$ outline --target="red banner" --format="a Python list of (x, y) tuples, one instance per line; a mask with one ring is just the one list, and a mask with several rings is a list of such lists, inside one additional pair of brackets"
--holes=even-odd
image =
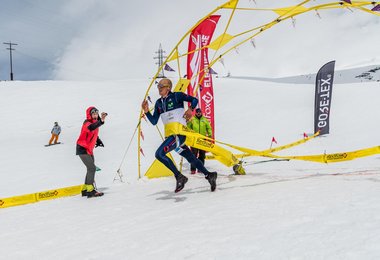
[(214, 110), (214, 97), (212, 79), (212, 75), (208, 68), (209, 64), (208, 55), (208, 48), (206, 48), (193, 52), (194, 50), (199, 49), (210, 44), (213, 34), (220, 17), (220, 15), (212, 15), (199, 24), (190, 34), (188, 49), (187, 65), (187, 77), (190, 81), (187, 91), (189, 95), (194, 95), (194, 90), (199, 86), (197, 93), (195, 95), (199, 100), (199, 106), (202, 110), (203, 114), (211, 123), (213, 137), (215, 137)]

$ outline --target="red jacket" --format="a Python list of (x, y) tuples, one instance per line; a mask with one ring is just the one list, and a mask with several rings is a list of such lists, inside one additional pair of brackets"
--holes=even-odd
[[(95, 146), (98, 136), (99, 128), (103, 123), (100, 121), (92, 119), (90, 112), (94, 107), (88, 107), (86, 111), (86, 119), (83, 124), (80, 135), (77, 141), (77, 145), (79, 145), (86, 149), (86, 150), (89, 155), (93, 155), (93, 150)], [(89, 130), (92, 129), (94, 130)]]

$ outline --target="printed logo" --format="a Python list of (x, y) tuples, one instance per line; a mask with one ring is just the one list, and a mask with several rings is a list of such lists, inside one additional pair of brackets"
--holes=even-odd
[(0, 200), (0, 205), (1, 207), (4, 203), (4, 201)]
[(339, 160), (347, 158), (347, 153), (339, 153), (335, 154), (327, 155), (327, 160)]
[(168, 109), (172, 109), (174, 107), (174, 103), (170, 100), (168, 104)]
[(205, 103), (204, 104), (203, 110), (204, 112), (203, 116), (210, 120), (213, 114), (212, 105), (213, 105), (212, 100), (213, 102), (213, 97), (211, 93), (207, 91), (202, 97), (202, 99)]
[(50, 191), (42, 193), (38, 193), (38, 197), (42, 199), (45, 198), (53, 197), (58, 195), (58, 191), (55, 190), (54, 192), (48, 192)]
[(210, 148), (213, 148), (214, 146), (215, 145), (211, 142), (203, 139), (198, 139), (196, 140), (196, 144), (198, 144), (198, 145)]
[(321, 130), (321, 135), (329, 132), (329, 123), (330, 107), (332, 91), (333, 77), (333, 73), (329, 73), (324, 75), (318, 76), (317, 85), (316, 101), (315, 123), (315, 132), (317, 129)]
[(202, 96), (202, 98), (207, 104), (211, 103), (211, 102), (213, 99), (213, 97), (210, 92), (206, 92), (205, 95)]

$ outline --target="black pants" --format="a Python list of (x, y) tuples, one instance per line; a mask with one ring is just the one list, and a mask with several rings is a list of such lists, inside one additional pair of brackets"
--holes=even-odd
[(186, 159), (190, 164), (195, 166), (199, 171), (206, 175), (210, 173), (204, 166), (204, 165), (200, 160), (196, 158), (190, 150), (185, 144), (186, 136), (178, 135), (172, 135), (165, 139), (165, 140), (160, 146), (157, 150), (155, 156), (157, 160), (158, 160), (171, 170), (175, 176), (178, 176), (180, 173), (170, 158), (166, 154), (174, 150), (180, 155)]
[[(205, 161), (205, 157), (206, 151), (191, 147), (191, 150), (195, 157), (199, 159), (202, 163), (204, 166)], [(196, 168), (192, 163), (191, 165), (191, 171), (195, 171), (196, 169)]]
[(93, 155), (85, 154), (80, 154), (79, 156), (82, 161), (85, 165), (87, 169), (86, 177), (85, 180), (85, 184), (88, 185), (93, 185), (95, 176), (96, 168), (94, 161), (94, 157)]

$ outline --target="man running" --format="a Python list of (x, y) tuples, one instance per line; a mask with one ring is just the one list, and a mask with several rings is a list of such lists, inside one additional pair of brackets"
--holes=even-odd
[[(160, 116), (165, 127), (171, 123), (178, 123), (186, 127), (186, 119), (190, 119), (192, 115), (192, 112), (196, 107), (198, 103), (198, 99), (180, 92), (171, 92), (172, 84), (171, 80), (165, 78), (160, 80), (157, 87), (161, 98), (156, 101), (153, 114), (150, 113), (149, 108), (148, 101), (144, 100), (142, 103), (142, 108), (149, 121), (154, 125), (156, 125)], [(182, 190), (188, 180), (188, 178), (180, 173), (170, 158), (166, 154), (174, 150), (191, 164), (195, 166), (200, 172), (204, 174), (211, 186), (211, 191), (215, 191), (216, 187), (217, 172), (209, 172), (204, 166), (200, 160), (196, 158), (185, 144), (186, 136), (173, 134), (168, 136), (156, 151), (155, 157), (169, 169), (172, 171), (177, 181), (175, 191), (176, 193)], [(184, 106), (184, 102), (191, 102), (191, 106), (185, 111)]]

